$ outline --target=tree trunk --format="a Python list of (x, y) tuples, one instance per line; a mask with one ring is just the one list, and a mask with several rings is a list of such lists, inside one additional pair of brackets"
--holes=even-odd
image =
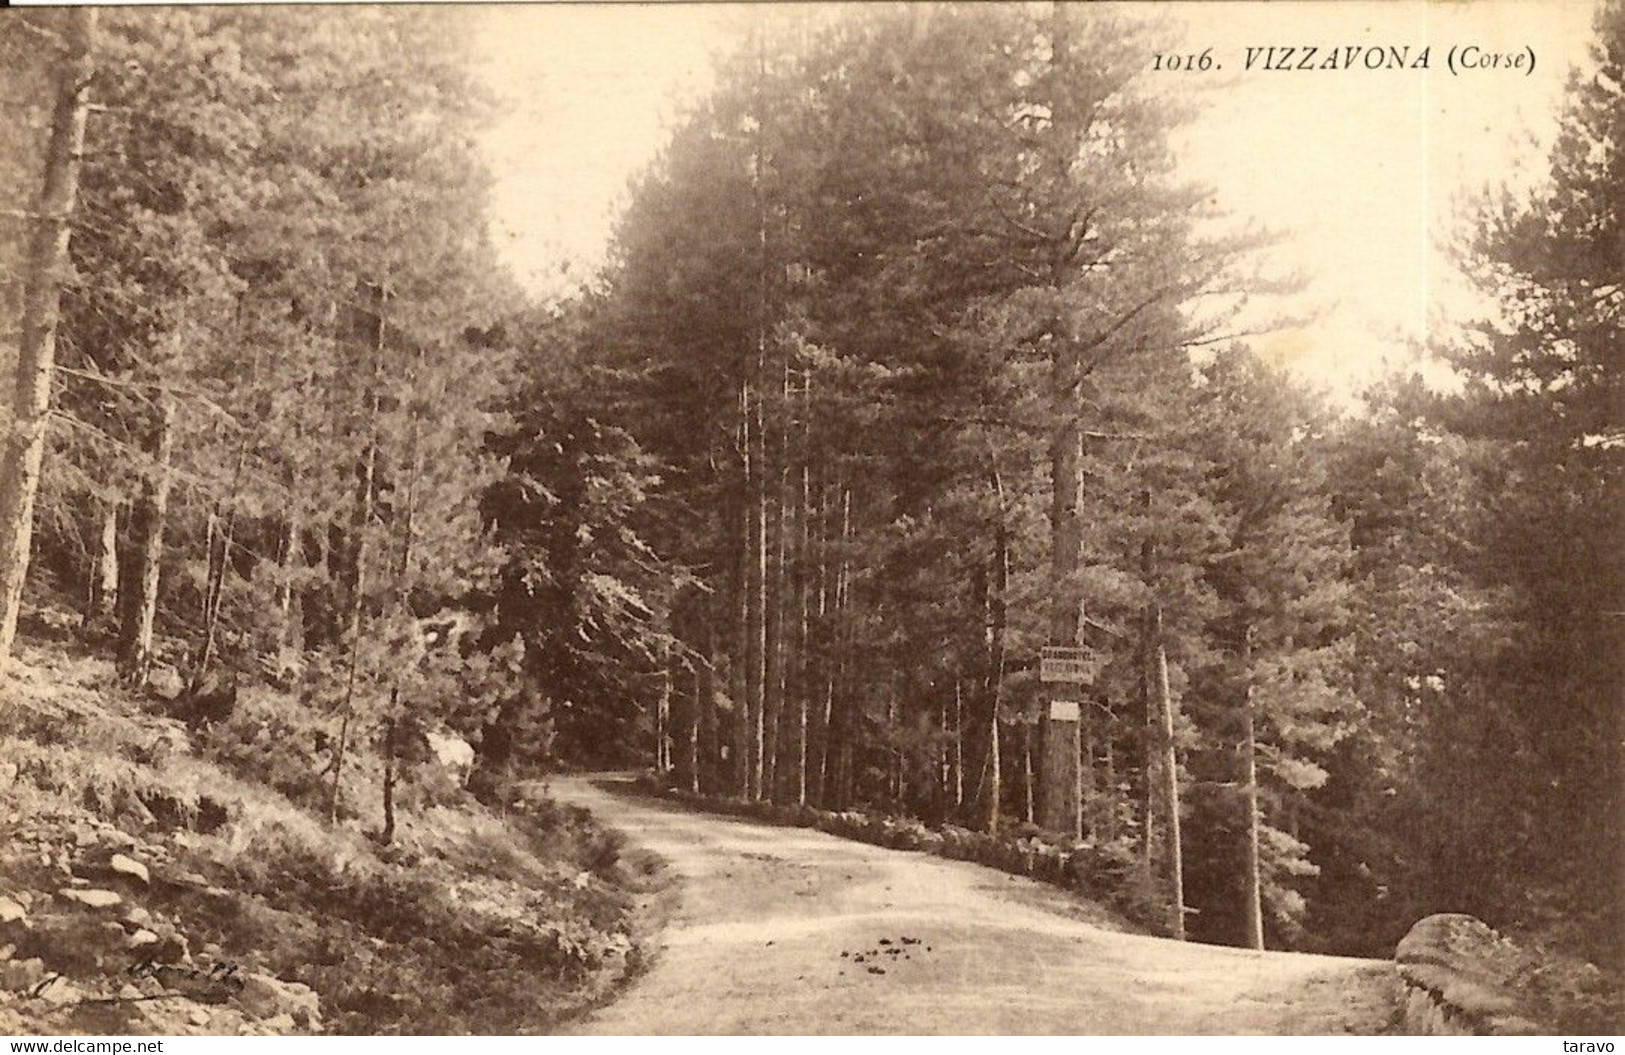
[(963, 680), (956, 677), (955, 686), (951, 770), (953, 779), (953, 804), (956, 818), (964, 803), (964, 717)]
[(223, 502), (216, 502), (209, 519), (207, 566), (203, 613), (204, 623), (202, 640), (189, 682), (194, 688), (201, 684), (213, 661), (217, 642), (219, 618), (223, 602), (224, 586), (234, 536), (241, 481), (248, 461), (250, 440), (245, 436), (238, 454), (229, 494)]
[(810, 467), (811, 449), (811, 377), (810, 373), (804, 375), (802, 392), (803, 426), (797, 521), (799, 530), (797, 564), (795, 573), (796, 591), (795, 669), (794, 688), (796, 701), (797, 749), (795, 799), (798, 805), (806, 805), (808, 792), (809, 670), (811, 588), (812, 500)]
[(1035, 723), (1022, 722), (1024, 789), (1024, 820), (1029, 824), (1033, 824), (1036, 818), (1035, 805), (1035, 788), (1033, 731)]
[(384, 286), (370, 286), (375, 310), (372, 326), (368, 387), (364, 398), (367, 404), (369, 433), (357, 467), (357, 483), (351, 517), (353, 567), (349, 568), (348, 624), (349, 652), (345, 691), (341, 706), (341, 720), (332, 770), (333, 776), (328, 805), (329, 823), (336, 823), (340, 806), (342, 772), (345, 764), (359, 672), (359, 658), (365, 614), (365, 597), (367, 581), (368, 539), (374, 512), (379, 437), (377, 420), (380, 410), (378, 379), (385, 342), (386, 328), (384, 313), (388, 294)]
[(398, 686), (392, 688), (390, 711), (385, 720), (384, 769), (382, 792), (383, 823), (380, 833), (380, 842), (386, 845), (391, 844), (396, 825), (395, 800), (394, 795), (397, 778), (396, 746), (397, 734), (396, 707), (398, 703)]
[(89, 596), (84, 621), (87, 626), (109, 623), (117, 609), (119, 582), (118, 535), (119, 503), (111, 500), (101, 503), (96, 555), (91, 568)]
[(153, 462), (146, 479), (136, 526), (130, 587), (121, 591), (124, 612), (121, 622), (118, 670), (122, 681), (131, 686), (145, 686), (150, 673), (153, 656), (153, 643), (166, 520), (171, 489), (175, 403), (166, 391), (159, 395), (159, 417), (154, 445)]
[[(1080, 645), (1076, 578), (1081, 552), (1081, 535), (1077, 518), (1080, 491), (1081, 437), (1078, 420), (1079, 361), (1077, 348), (1067, 336), (1065, 322), (1058, 312), (1046, 325), (1051, 357), (1050, 408), (1052, 431), (1050, 454), (1051, 486), (1051, 520), (1050, 645), (1073, 646)], [(1039, 825), (1052, 831), (1077, 835), (1082, 825), (1078, 764), (1080, 759), (1078, 722), (1050, 719), (1047, 707), (1040, 717), (1043, 727), (1043, 791), (1039, 803)], [(1070, 178), (1070, 124), (1057, 88), (1051, 87), (1051, 157), (1062, 185)], [(1069, 20), (1063, 4), (1052, 8), (1050, 81), (1058, 84), (1069, 45)], [(1064, 262), (1058, 258), (1053, 265), (1052, 291), (1057, 299), (1066, 276)]]
[(672, 771), (672, 737), (670, 721), (672, 678), (669, 670), (663, 670), (661, 674), (661, 685), (656, 704), (655, 727), (655, 764), (657, 773), (662, 780), (662, 785)]
[(748, 679), (750, 640), (750, 536), (751, 532), (750, 495), (749, 385), (747, 379), (741, 383), (740, 395), (739, 448), (742, 473), (734, 526), (736, 532), (732, 580), (733, 623), (732, 647), (729, 653), (729, 684), (733, 707), (729, 723), (729, 743), (722, 746), (733, 754), (728, 766), (733, 787), (741, 797), (749, 797), (749, 728), (750, 724)]
[[(834, 580), (833, 615), (831, 639), (832, 654), (826, 675), (824, 704), (826, 779), (820, 803), (827, 808), (841, 803), (842, 761), (849, 758), (847, 701), (838, 698), (837, 694), (845, 691), (849, 613), (848, 555), (851, 532), (851, 489), (843, 486), (841, 490), (841, 525)], [(833, 766), (828, 762), (833, 754)]]
[[(416, 504), (423, 468), (422, 463), (420, 425), (415, 405), (412, 414), (408, 443), (408, 473), (402, 514), (402, 540), (397, 563), (395, 567), (394, 603), (398, 619), (408, 624), (412, 616), (410, 604), (412, 558), (416, 541)], [(392, 679), (388, 708), (385, 719), (385, 755), (386, 775), (383, 806), (384, 816), (380, 839), (386, 845), (392, 841), (395, 825), (393, 789), (400, 763), (397, 757), (398, 727), (403, 720), (401, 678), (398, 669)], [(419, 373), (421, 350), (418, 363), (414, 364), (414, 377)]]
[(278, 669), (290, 672), (296, 667), (304, 646), (302, 588), (294, 582), (303, 566), (303, 534), (298, 514), (290, 513), (286, 524), (280, 552), (280, 580), (277, 587), (278, 629)]
[[(1247, 943), (1252, 949), (1265, 949), (1262, 908), (1259, 789), (1257, 776), (1254, 697), (1250, 668), (1243, 673), (1248, 680), (1243, 701), (1242, 772), (1246, 835), (1244, 910)], [(1251, 632), (1249, 627), (1243, 653), (1245, 667), (1250, 667)]]
[(1164, 823), (1164, 838), (1168, 877), (1168, 888), (1172, 909), (1172, 935), (1182, 941), (1185, 937), (1185, 905), (1183, 893), (1183, 869), (1177, 751), (1174, 733), (1173, 706), (1170, 687), (1166, 647), (1163, 637), (1163, 615), (1160, 605), (1153, 605), (1153, 624), (1157, 672), (1158, 725), (1157, 729), (1158, 755), (1156, 769), (1160, 778)]
[(66, 13), (63, 30), (68, 50), (59, 67), (53, 107), (51, 132), (24, 276), (23, 306), (11, 408), (10, 433), (0, 451), (0, 674), (4, 672), (12, 650), (31, 553), (34, 507), (43, 459), (51, 396), (61, 284), (68, 265), (69, 221), (75, 208), (88, 107), (87, 91), (95, 68), (93, 55), (97, 13), (93, 8), (74, 8)]
[(695, 662), (693, 670), (692, 701), (680, 749), (678, 770), (681, 787), (696, 793), (701, 789), (699, 780), (701, 731), (704, 724), (712, 682), (709, 649), (706, 649), (699, 662)]
[[(996, 502), (991, 588), (989, 592), (988, 633), (989, 660), (987, 685), (989, 746), (987, 767), (990, 783), (986, 830), (996, 834), (1001, 814), (1002, 777), (1000, 750), (1000, 717), (1006, 660), (1007, 593), (1009, 583), (1010, 563), (1007, 497), (992, 442), (989, 438), (989, 480)], [(1032, 813), (1029, 804), (1028, 819)]]

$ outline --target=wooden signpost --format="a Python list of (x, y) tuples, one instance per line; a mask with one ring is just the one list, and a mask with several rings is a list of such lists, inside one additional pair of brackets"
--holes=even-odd
[(1040, 680), (1047, 684), (1059, 683), (1084, 684), (1090, 680), (1092, 663), (1089, 650), (1080, 647), (1044, 646), (1040, 654)]
[[(1081, 795), (1079, 762), (1081, 706), (1077, 700), (1053, 698), (1048, 708), (1043, 754), (1044, 792), (1042, 825), (1051, 829), (1077, 836), (1081, 815)], [(1080, 687), (1092, 679), (1093, 658), (1087, 648), (1067, 646), (1044, 646), (1040, 653), (1040, 681), (1047, 685)]]

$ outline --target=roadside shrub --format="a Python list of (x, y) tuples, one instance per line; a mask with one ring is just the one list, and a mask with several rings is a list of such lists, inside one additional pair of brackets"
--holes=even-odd
[(857, 810), (822, 811), (807, 805), (782, 805), (764, 801), (710, 796), (664, 786), (653, 774), (643, 774), (637, 785), (646, 792), (678, 800), (706, 810), (787, 826), (808, 827), (851, 840), (894, 849), (924, 852), (951, 859), (970, 861), (1008, 873), (1033, 878), (1099, 901), (1134, 923), (1155, 934), (1167, 934), (1169, 906), (1127, 845), (1063, 840), (1031, 824), (1019, 824), (995, 836), (950, 825), (933, 828), (916, 819), (879, 815)]

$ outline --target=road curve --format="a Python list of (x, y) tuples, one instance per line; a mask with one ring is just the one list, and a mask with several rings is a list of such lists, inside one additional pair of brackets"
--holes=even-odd
[(566, 778), (551, 783), (555, 797), (582, 806), (666, 860), (676, 874), (680, 901), (657, 940), (652, 966), (614, 1001), (573, 1024), (570, 1033), (606, 1035), (765, 1034), (1367, 1034), (1385, 1030), (1391, 1014), (1391, 966), (1382, 962), (1289, 953), (1260, 953), (1125, 934), (1088, 922), (1093, 910), (1055, 888), (964, 862), (875, 847), (811, 830), (777, 827), (697, 812), (636, 794), (613, 781)]

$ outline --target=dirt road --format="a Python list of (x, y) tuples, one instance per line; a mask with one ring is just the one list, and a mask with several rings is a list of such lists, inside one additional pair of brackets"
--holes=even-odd
[(865, 845), (810, 830), (767, 826), (688, 810), (574, 777), (553, 784), (557, 797), (582, 805), (668, 861), (675, 871), (679, 901), (659, 940), (652, 967), (612, 1003), (575, 1024), (574, 1032), (594, 1034), (1235, 1034), (1374, 1033), (1389, 1021), (1389, 964), (1288, 953), (1258, 953), (1117, 933), (1087, 922), (1092, 910), (1054, 888), (967, 863)]

